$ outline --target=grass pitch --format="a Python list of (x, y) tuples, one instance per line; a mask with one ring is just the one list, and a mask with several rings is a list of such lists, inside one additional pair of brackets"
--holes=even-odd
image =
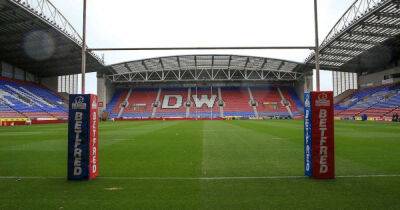
[(97, 180), (88, 182), (66, 182), (67, 132), (67, 125), (54, 125), (4, 128), (0, 128), (0, 209), (253, 209), (400, 209), (400, 124), (348, 122), (336, 122), (336, 171), (338, 178), (332, 181), (318, 181), (302, 177), (303, 173), (303, 126), (302, 121), (149, 121), (145, 122), (126, 122), (104, 123), (100, 124), (100, 176)]

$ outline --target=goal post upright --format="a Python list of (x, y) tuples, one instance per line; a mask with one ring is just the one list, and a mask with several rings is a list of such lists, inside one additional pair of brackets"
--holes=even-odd
[(316, 77), (316, 90), (319, 91), (320, 91), (320, 58), (319, 41), (319, 37), (318, 12), (318, 5), (317, 0), (314, 0), (314, 16), (315, 34), (315, 59)]
[(87, 0), (83, 0), (83, 18), (82, 37), (82, 57), (81, 74), (82, 74), (81, 81), (81, 94), (85, 94), (85, 87), (86, 79), (85, 81), (86, 71), (86, 55), (87, 51), (86, 38), (86, 27), (87, 21), (86, 23), (87, 5)]
[(316, 179), (335, 179), (335, 159), (334, 114), (334, 100), (333, 91), (321, 91), (320, 76), (320, 54), (319, 41), (318, 18), (318, 7), (317, 0), (314, 0), (314, 13), (315, 35), (315, 53), (316, 87), (316, 91), (307, 91), (304, 95), (304, 164), (305, 176), (306, 176)]
[(67, 179), (75, 181), (90, 180), (96, 179), (99, 173), (98, 160), (98, 136), (99, 131), (98, 126), (99, 117), (98, 110), (98, 104), (97, 95), (90, 94), (86, 94), (85, 85), (87, 51), (86, 38), (86, 28), (87, 0), (83, 0), (83, 13), (82, 40), (81, 87), (81, 94), (70, 94), (69, 97), (68, 127), (67, 170)]

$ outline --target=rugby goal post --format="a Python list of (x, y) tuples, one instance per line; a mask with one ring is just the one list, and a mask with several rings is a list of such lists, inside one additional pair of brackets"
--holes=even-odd
[[(315, 63), (317, 91), (320, 91), (320, 60), (318, 26), (318, 11), (317, 0), (314, 0), (314, 14), (315, 36), (315, 46), (287, 46), (253, 47), (181, 47), (159, 48), (96, 48), (88, 49), (86, 45), (86, 26), (87, 0), (83, 0), (83, 25), (82, 48), (82, 69), (81, 67), (82, 78), (81, 85), (82, 95), (72, 95), (70, 99), (69, 130), (69, 141), (68, 164), (68, 179), (74, 180), (85, 179), (93, 179), (98, 175), (97, 148), (98, 138), (92, 136), (93, 131), (98, 136), (98, 120), (97, 103), (95, 111), (91, 105), (93, 104), (92, 100), (97, 101), (97, 97), (93, 95), (85, 95), (86, 54), (89, 51), (113, 51), (128, 50), (133, 51), (138, 50), (142, 51), (169, 50), (258, 50), (276, 49), (274, 50), (285, 49), (311, 49), (315, 51)], [(309, 119), (305, 117), (305, 125), (311, 124), (312, 126), (309, 130), (305, 127), (305, 132), (311, 132), (311, 139), (308, 139), (306, 147), (312, 147), (312, 150), (305, 152), (305, 167), (310, 166), (310, 162), (306, 162), (310, 155), (315, 162), (312, 162), (313, 166), (312, 169), (320, 167), (325, 171), (325, 157), (329, 163), (334, 166), (334, 155), (327, 157), (320, 155), (318, 160), (318, 153), (325, 153), (325, 148), (322, 142), (332, 144), (327, 153), (333, 154), (334, 145), (333, 142), (333, 104), (331, 104), (331, 109), (326, 109), (321, 106), (310, 107), (308, 111), (310, 117), (314, 116), (317, 119), (311, 118)], [(321, 134), (316, 133), (318, 128), (313, 127), (324, 120), (331, 126), (330, 130), (331, 134), (330, 141), (325, 141), (321, 139), (325, 138), (320, 128)], [(85, 111), (79, 112), (71, 111), (73, 107), (71, 103), (76, 102), (74, 97), (84, 97), (84, 103), (88, 102), (89, 106)], [(327, 100), (333, 103), (333, 96), (332, 92), (328, 93), (320, 92), (312, 92), (309, 99), (312, 101), (321, 94), (328, 96)], [(334, 167), (328, 169), (330, 175), (324, 175), (318, 176), (314, 174), (310, 176), (310, 171), (306, 171), (306, 175), (317, 178), (334, 178)], [(83, 176), (79, 177), (69, 176), (72, 172), (81, 170), (73, 167), (82, 166)], [(76, 131), (81, 132), (88, 139), (82, 139), (82, 148), (77, 148), (77, 143), (79, 146), (79, 138)], [(86, 123), (79, 129), (75, 129), (78, 123)], [(318, 118), (315, 116), (325, 116), (324, 113), (326, 114), (326, 119)], [(93, 148), (97, 152), (93, 160)], [(96, 113), (95, 121), (91, 113)], [(79, 157), (86, 162), (79, 162)], [(93, 166), (96, 166), (96, 171), (93, 171)], [(311, 173), (317, 173), (316, 169)], [(96, 139), (94, 144), (93, 138)], [(73, 140), (75, 137), (75, 143)]]

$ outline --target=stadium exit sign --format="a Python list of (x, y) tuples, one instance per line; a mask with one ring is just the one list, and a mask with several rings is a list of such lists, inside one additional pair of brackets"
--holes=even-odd
[(327, 91), (325, 92), (315, 92), (305, 93), (304, 125), (304, 149), (305, 175), (317, 179), (335, 179), (335, 168), (334, 145), (334, 107), (333, 92)]

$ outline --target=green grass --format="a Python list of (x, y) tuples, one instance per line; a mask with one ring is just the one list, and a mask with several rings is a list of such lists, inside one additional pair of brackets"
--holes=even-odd
[[(400, 176), (366, 177), (341, 177), (331, 181), (319, 181), (306, 178), (285, 178), (285, 176), (303, 176), (303, 126), (301, 121), (160, 121), (130, 122), (104, 123), (100, 125), (100, 177), (96, 180), (88, 182), (66, 182), (66, 159), (67, 137), (66, 125), (53, 125), (6, 128), (0, 128), (0, 209), (251, 209), (400, 209)], [(367, 175), (400, 175), (400, 124), (348, 122), (336, 122), (336, 171), (338, 176)], [(274, 179), (191, 179), (200, 177), (283, 177)], [(4, 177), (25, 177), (20, 180)]]

